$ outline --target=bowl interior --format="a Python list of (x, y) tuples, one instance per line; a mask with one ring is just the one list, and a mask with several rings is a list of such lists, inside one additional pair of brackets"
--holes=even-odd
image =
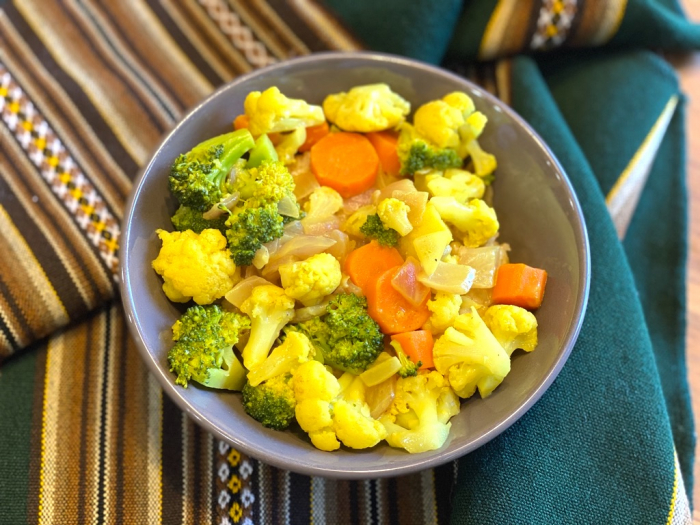
[[(588, 266), (587, 239), (579, 206), (570, 184), (555, 159), (531, 129), (505, 105), (462, 78), (417, 62), (376, 54), (323, 54), (290, 61), (240, 78), (221, 89), (193, 110), (162, 143), (135, 186), (127, 211), (122, 240), (122, 295), (132, 331), (148, 366), (158, 378), (166, 393), (198, 423), (244, 452), (273, 465), (304, 473), (334, 477), (357, 478), (404, 474), (448, 461), (464, 454), (489, 441), (518, 419), (544, 392), (563, 365), (580, 328), (587, 296)], [(453, 419), (449, 440), (440, 450), (414, 455), (382, 445), (363, 451), (344, 450), (331, 453), (317, 451), (302, 432), (267, 430), (243, 412), (239, 394), (210, 390), (193, 384), (187, 390), (175, 385), (165, 357), (170, 346), (170, 328), (182, 310), (168, 301), (161, 289), (161, 279), (149, 268), (161, 245), (154, 232), (159, 228), (170, 229), (169, 219), (177, 205), (168, 192), (167, 177), (173, 159), (202, 140), (230, 130), (233, 118), (242, 111), (245, 94), (275, 85), (286, 95), (320, 104), (326, 94), (373, 82), (384, 82), (412, 103), (412, 108), (455, 90), (465, 90), (490, 120), (480, 141), (484, 149), (495, 154), (498, 160), (494, 203), (501, 225), (500, 240), (511, 244), (511, 260), (546, 269), (549, 276), (544, 304), (536, 313), (539, 324), (539, 345), (532, 354), (514, 353), (512, 370), (498, 389), (486, 400), (472, 398), (463, 403), (461, 413)]]

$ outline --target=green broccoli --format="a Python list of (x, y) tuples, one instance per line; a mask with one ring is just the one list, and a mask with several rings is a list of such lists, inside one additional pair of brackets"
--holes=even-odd
[(377, 323), (368, 315), (366, 299), (349, 293), (344, 293), (333, 297), (326, 308), (326, 314), (295, 325), (289, 325), (287, 329), (301, 332), (307, 336), (314, 346), (322, 355), (325, 363), (344, 371), (359, 374), (368, 368), (376, 359), (383, 349), (383, 336)]
[(169, 180), (170, 189), (180, 204), (199, 211), (206, 211), (220, 201), (226, 194), (230, 193), (226, 183), (227, 176), (234, 165), (242, 156), (253, 147), (255, 143), (251, 134), (246, 128), (237, 131), (218, 136), (201, 143), (188, 152), (177, 157), (172, 165)]
[(418, 371), (422, 364), (422, 360), (417, 363), (413, 363), (410, 359), (404, 352), (400, 343), (394, 340), (390, 344), (394, 349), (401, 365), (401, 367), (397, 373), (403, 378), (417, 375)]
[(282, 236), (284, 232), (284, 224), (283, 217), (278, 213), (276, 204), (270, 204), (262, 207), (252, 208), (242, 207), (235, 213), (231, 214), (226, 223), (228, 227), (226, 233), (229, 249), (235, 264), (239, 266), (251, 265), (256, 252), (264, 243), (270, 242)]
[(248, 381), (242, 389), (243, 406), (246, 413), (266, 427), (278, 430), (285, 430), (295, 418), (295, 409), (296, 403), (292, 383), (293, 375), (289, 373), (272, 378), (256, 386), (252, 386)]
[(209, 387), (236, 390), (241, 390), (245, 381), (245, 371), (233, 352), (233, 347), (238, 341), (241, 332), (250, 328), (250, 319), (244, 315), (223, 310), (218, 305), (191, 306), (172, 327), (174, 344), (168, 354), (170, 370), (177, 374), (176, 383), (186, 388), (190, 379)]
[(463, 162), (455, 150), (447, 148), (438, 148), (429, 144), (425, 141), (421, 139), (416, 139), (406, 151), (399, 150), (399, 155), (401, 163), (401, 175), (410, 175), (422, 170), (431, 169), (440, 171), (452, 168), (460, 168)]
[(369, 238), (377, 240), (380, 245), (393, 247), (397, 245), (400, 238), (399, 233), (394, 229), (386, 227), (377, 214), (368, 215), (365, 223), (360, 228), (360, 232)]
[(218, 229), (224, 236), (226, 232), (226, 222), (228, 215), (224, 213), (217, 218), (210, 220), (204, 218), (202, 212), (181, 205), (170, 220), (177, 231), (193, 230), (196, 233), (200, 233), (206, 229)]

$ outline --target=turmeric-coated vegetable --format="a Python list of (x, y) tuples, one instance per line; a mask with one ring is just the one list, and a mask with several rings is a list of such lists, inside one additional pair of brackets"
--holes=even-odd
[(539, 308), (543, 299), (547, 278), (547, 271), (535, 268), (520, 263), (518, 264), (505, 264), (500, 266), (497, 273), (496, 280), (492, 295), (492, 304), (510, 304), (530, 310)]
[(354, 250), (347, 256), (344, 267), (345, 273), (349, 275), (353, 283), (362, 289), (366, 295), (366, 287), (376, 280), (379, 276), (390, 268), (399, 267), (404, 263), (403, 259), (396, 248), (381, 246), (376, 240)]
[(366, 291), (369, 314), (379, 325), (385, 334), (394, 334), (416, 330), (422, 327), (431, 315), (427, 307), (428, 296), (421, 305), (414, 306), (399, 293), (392, 285), (392, 280), (401, 267), (396, 267), (388, 270), (378, 277), (374, 283), (366, 287)]

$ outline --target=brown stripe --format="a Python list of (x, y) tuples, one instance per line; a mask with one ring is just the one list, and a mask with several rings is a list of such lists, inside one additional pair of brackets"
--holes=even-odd
[(223, 81), (228, 81), (238, 75), (249, 71), (253, 68), (243, 55), (220, 30), (216, 23), (212, 20), (200, 5), (196, 1), (180, 2), (173, 0), (167, 0), (164, 6), (169, 12), (178, 26), (187, 36), (192, 45), (196, 47), (200, 55), (213, 67), (217, 66), (220, 79), (217, 85)]
[[(36, 289), (26, 282), (27, 276), (24, 270), (25, 264), (18, 264), (18, 260), (8, 260), (6, 256), (11, 254), (4, 254), (0, 259), (0, 309), (18, 344), (23, 347), (37, 338), (37, 332), (41, 333), (43, 326), (36, 326), (37, 321), (42, 322), (34, 315), (31, 319), (26, 316), (42, 309), (34, 300)], [(33, 320), (34, 328), (29, 324)]]
[(39, 57), (47, 70), (56, 80), (57, 84), (62, 86), (73, 102), (94, 132), (100, 139), (112, 156), (119, 164), (125, 174), (134, 177), (138, 170), (138, 165), (124, 147), (100, 114), (98, 110), (78, 85), (55, 61), (44, 45), (33, 32), (22, 16), (17, 12), (11, 4), (5, 4), (0, 15), (6, 14), (18, 33), (22, 35), (34, 54)]
[(28, 479), (27, 522), (31, 524), (38, 523), (39, 513), (39, 502), (42, 449), (43, 413), (46, 372), (47, 348), (46, 343), (42, 343), (35, 349), (37, 353), (33, 384), (34, 388), (32, 411), (31, 437)]
[(314, 0), (286, 0), (303, 22), (309, 28), (331, 49), (346, 51), (362, 49), (364, 46), (358, 38), (353, 35), (351, 31), (340, 23), (338, 17), (334, 16), (322, 3)]
[(154, 125), (160, 134), (164, 133), (174, 123), (172, 118), (157, 101), (157, 97), (147, 91), (139, 81), (120, 61), (113, 51), (107, 46), (107, 42), (86, 14), (74, 0), (67, 1), (57, 0), (64, 6), (62, 10), (73, 23), (74, 27), (81, 29), (80, 33), (85, 36), (86, 43), (94, 50), (97, 57), (107, 70), (121, 81), (122, 85), (128, 89), (130, 97), (139, 110), (136, 114), (144, 114)]
[(418, 521), (423, 519), (423, 509), (422, 486), (420, 478), (420, 474), (414, 474), (397, 478), (398, 511), (399, 523), (408, 523)]
[[(157, 72), (157, 76), (162, 79), (163, 84), (169, 86), (175, 96), (180, 102), (183, 108), (189, 108), (209, 93), (216, 82), (198, 76), (195, 66), (201, 70), (200, 64), (194, 64), (190, 61), (182, 60), (174, 64), (182, 50), (183, 41), (173, 40), (166, 32), (161, 22), (150, 8), (151, 2), (147, 5), (136, 0), (126, 0), (119, 2), (106, 2), (101, 4), (105, 12), (121, 30), (124, 40), (130, 42), (135, 53), (137, 53), (148, 67)], [(147, 29), (141, 24), (152, 24)], [(188, 56), (182, 55), (182, 59), (192, 59)]]
[(131, 187), (131, 182), (99, 140), (95, 140), (95, 133), (60, 84), (54, 79), (37, 59), (6, 17), (0, 16), (0, 38), (6, 37), (0, 49), (0, 56), (40, 112), (49, 122), (74, 157), (77, 163), (81, 165), (116, 217), (121, 218), (125, 199)]
[(293, 56), (309, 54), (309, 49), (270, 7), (265, 0), (229, 0), (236, 10), (246, 22), (277, 56), (281, 59)]
[[(55, 198), (34, 167), (23, 154), (12, 139), (7, 142), (13, 155), (12, 164), (15, 168), (21, 167), (21, 171), (15, 170), (20, 176), (5, 180), (27, 211), (31, 210), (31, 218), (44, 234), (45, 241), (53, 245), (60, 260), (64, 262), (67, 271), (73, 272), (75, 276), (74, 283), (83, 296), (87, 308), (91, 309), (113, 296), (114, 286), (110, 271), (103, 264), (96, 247), (89, 243), (74, 223), (72, 218), (67, 211)], [(73, 310), (67, 305), (70, 299), (59, 293), (59, 296), (66, 306), (67, 310), (73, 314)], [(39, 239), (27, 237), (28, 244), (34, 246)], [(45, 268), (50, 268), (56, 265), (56, 261), (49, 261), (46, 266), (40, 261)], [(10, 178), (9, 172), (2, 174)], [(0, 132), (6, 128), (0, 125)], [(14, 219), (15, 224), (23, 224)], [(36, 201), (42, 204), (36, 207)]]
[(163, 476), (162, 499), (162, 518), (165, 523), (183, 523), (183, 502), (182, 498), (183, 488), (183, 458), (181, 412), (168, 397), (163, 396), (163, 414), (162, 433), (163, 437), (162, 450), (162, 470)]

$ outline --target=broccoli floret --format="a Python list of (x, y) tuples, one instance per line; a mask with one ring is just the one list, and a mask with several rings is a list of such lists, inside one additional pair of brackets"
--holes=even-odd
[(236, 213), (232, 214), (227, 221), (228, 228), (226, 235), (228, 242), (228, 246), (235, 264), (239, 266), (251, 265), (256, 252), (264, 243), (270, 242), (282, 236), (284, 232), (284, 224), (283, 217), (278, 213), (276, 204), (270, 204), (265, 206), (254, 208), (248, 208), (244, 207)]
[(241, 200), (245, 202), (246, 207), (251, 208), (264, 206), (272, 203), (276, 204), (281, 201), (284, 197), (293, 196), (295, 186), (293, 177), (283, 163), (263, 161), (260, 166), (240, 171), (233, 184), (232, 191), (238, 192)]
[(368, 215), (365, 223), (360, 228), (360, 232), (367, 237), (378, 241), (380, 245), (393, 247), (396, 246), (400, 238), (399, 233), (394, 229), (386, 227), (377, 214)]
[(243, 406), (247, 414), (260, 422), (263, 426), (277, 430), (285, 430), (295, 418), (295, 409), (296, 405), (292, 383), (293, 375), (288, 373), (270, 379), (253, 387), (248, 381), (242, 389)]
[(359, 374), (368, 368), (376, 359), (383, 349), (383, 336), (378, 325), (368, 314), (366, 299), (346, 293), (338, 295), (331, 299), (326, 309), (326, 314), (295, 325), (290, 325), (288, 329), (302, 332), (308, 337), (317, 350), (321, 352), (325, 363), (344, 371)]
[(250, 328), (250, 320), (246, 315), (225, 311), (216, 305), (190, 307), (172, 327), (174, 344), (168, 355), (170, 370), (177, 374), (176, 383), (186, 388), (190, 379), (209, 387), (236, 390), (240, 390), (245, 381), (245, 371), (233, 352), (232, 348), (238, 341), (241, 332)]
[(236, 161), (255, 145), (252, 135), (248, 130), (244, 129), (215, 137), (199, 144), (187, 153), (179, 155), (172, 165), (169, 180), (170, 189), (180, 204), (201, 211), (206, 211), (220, 201), (228, 192), (226, 185), (226, 178)]
[(398, 341), (394, 340), (390, 343), (394, 349), (401, 365), (401, 367), (397, 373), (403, 378), (417, 375), (419, 369), (422, 365), (422, 360), (417, 363), (413, 363), (407, 355), (405, 354), (401, 345)]
[(445, 170), (451, 168), (457, 168), (461, 167), (463, 162), (455, 150), (447, 148), (437, 148), (428, 144), (425, 140), (417, 139), (411, 145), (407, 152), (403, 155), (399, 152), (401, 163), (401, 175), (410, 175), (418, 171), (430, 169), (437, 170)]
[(225, 213), (215, 219), (209, 220), (204, 218), (202, 212), (181, 205), (171, 219), (172, 224), (177, 231), (193, 230), (196, 233), (200, 233), (206, 229), (216, 229), (220, 231), (224, 234), (226, 233), (226, 221), (229, 216)]

